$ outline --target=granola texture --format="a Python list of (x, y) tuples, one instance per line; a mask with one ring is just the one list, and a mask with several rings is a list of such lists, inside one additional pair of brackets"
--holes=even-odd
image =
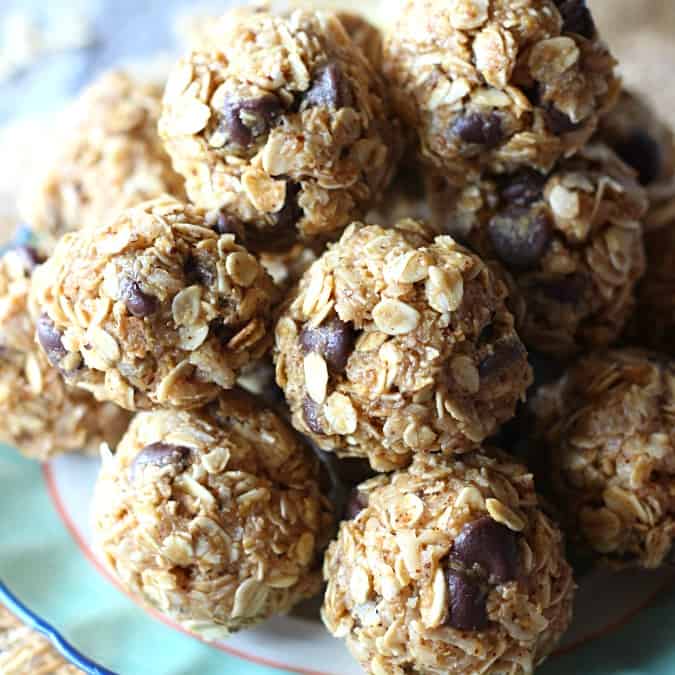
[(176, 65), (167, 84), (159, 130), (177, 170), (185, 176), (189, 198), (205, 208), (226, 208), (244, 224), (245, 243), (254, 250), (284, 250), (298, 239), (315, 240), (337, 235), (347, 224), (360, 217), (381, 194), (393, 175), (399, 152), (398, 124), (389, 112), (384, 83), (346, 33), (336, 14), (301, 10), (275, 14), (245, 7), (225, 14), (203, 51), (193, 51)]
[(367, 673), (374, 675), (401, 675), (531, 674), (554, 648), (571, 621), (574, 587), (571, 568), (565, 559), (562, 534), (540, 509), (532, 478), (526, 468), (501, 452), (471, 453), (454, 460), (435, 455), (417, 456), (409, 469), (375, 478), (359, 486), (362, 508), (341, 524), (338, 539), (329, 546), (324, 563), (324, 576), (328, 584), (322, 611), (323, 622), (334, 636), (345, 638), (349, 649)]
[(614, 350), (586, 355), (573, 364), (559, 380), (541, 388), (529, 403), (537, 437), (546, 444), (553, 486), (571, 541), (580, 549), (613, 566), (637, 565), (648, 569), (660, 566), (671, 552), (675, 535), (675, 365), (665, 357), (636, 350)]
[(23, 199), (22, 215), (40, 237), (40, 248), (50, 252), (62, 234), (88, 226), (98, 226), (112, 217), (120, 210), (160, 196), (165, 193), (184, 199), (184, 180), (172, 169), (170, 159), (159, 138), (157, 127), (161, 105), (162, 87), (157, 84), (140, 80), (123, 71), (110, 71), (102, 76), (86, 89), (69, 114), (72, 118), (58, 151)]
[(297, 289), (289, 296), (276, 327), (276, 376), (290, 406), (294, 425), (325, 450), (333, 450), (340, 456), (367, 456), (375, 470), (388, 470), (408, 464), (414, 453), (426, 451), (461, 452), (482, 441), (512, 416), (532, 377), (524, 348), (514, 329), (513, 317), (505, 306), (506, 288), (500, 277), (476, 256), (447, 236), (436, 236), (433, 230), (417, 221), (403, 220), (390, 228), (354, 223), (304, 275)]
[(34, 341), (35, 321), (29, 310), (29, 296), (33, 271), (40, 260), (36, 251), (26, 247), (11, 249), (0, 260), (0, 418), (0, 440), (16, 448), (27, 457), (44, 461), (62, 452), (83, 451), (96, 455), (101, 443), (117, 444), (130, 422), (130, 414), (110, 403), (99, 403), (87, 392), (67, 386), (57, 371), (53, 369)]
[(648, 103), (636, 94), (623, 90), (616, 106), (601, 121), (598, 138), (608, 145), (630, 166), (638, 173), (639, 182), (647, 189), (650, 204), (649, 211), (645, 219), (645, 227), (647, 231), (670, 225), (675, 222), (675, 138), (669, 125), (658, 116)]
[(485, 258), (498, 260), (512, 276), (521, 308), (513, 308), (519, 319), (518, 330), (527, 347), (557, 356), (565, 356), (590, 348), (607, 346), (619, 337), (635, 306), (635, 288), (645, 269), (642, 220), (647, 208), (647, 197), (635, 174), (604, 144), (587, 145), (576, 156), (562, 161), (546, 176), (527, 169), (510, 175), (494, 176), (485, 175), (480, 182), (456, 189), (438, 173), (431, 172), (428, 177), (429, 195), (435, 222), (440, 228), (472, 246)]
[(115, 221), (95, 229), (90, 228), (65, 235), (46, 264), (38, 270), (33, 290), (34, 300), (44, 313), (38, 322), (38, 339), (50, 361), (59, 367), (67, 381), (92, 392), (100, 400), (110, 400), (127, 409), (141, 410), (156, 406), (195, 408), (215, 398), (222, 388), (233, 388), (238, 372), (265, 354), (271, 345), (271, 308), (278, 292), (257, 258), (236, 243), (233, 234), (218, 234), (222, 213), (209, 213), (166, 197), (123, 212)]
[(410, 0), (406, 1), (385, 42), (384, 69), (396, 88), (395, 99), (398, 112), (409, 125), (417, 130), (421, 151), (427, 161), (459, 183), (478, 176), (483, 169), (501, 173), (528, 167), (548, 172), (559, 158), (573, 154), (587, 142), (597, 127), (599, 117), (610, 109), (619, 93), (620, 83), (614, 72), (615, 61), (598, 35), (590, 12), (582, 0)]
[(332, 520), (327, 500), (320, 495), (318, 462), (281, 419), (240, 390), (227, 391), (207, 408), (196, 411), (157, 410), (138, 414), (114, 454), (106, 453), (93, 500), (93, 520), (96, 546), (109, 567), (127, 590), (189, 629), (212, 641), (291, 609), (298, 601), (316, 594), (321, 588), (319, 553), (330, 533)]

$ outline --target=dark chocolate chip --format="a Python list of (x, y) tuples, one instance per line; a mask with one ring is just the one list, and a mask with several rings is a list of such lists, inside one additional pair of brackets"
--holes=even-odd
[(217, 274), (211, 266), (196, 256), (191, 255), (185, 260), (184, 267), (184, 272), (187, 283), (191, 285), (200, 285), (210, 287), (214, 285), (217, 278)]
[(62, 334), (56, 327), (53, 321), (46, 314), (42, 314), (38, 319), (36, 325), (37, 338), (52, 365), (56, 365), (66, 356), (67, 352), (62, 343)]
[(45, 258), (33, 247), (26, 245), (18, 245), (10, 249), (21, 261), (25, 269), (32, 272), (36, 267), (44, 262)]
[(577, 130), (582, 126), (583, 122), (575, 123), (571, 119), (567, 114), (559, 110), (554, 106), (549, 104), (544, 110), (544, 114), (547, 126), (552, 133), (556, 135), (563, 135)]
[(152, 465), (158, 467), (162, 467), (173, 464), (180, 468), (184, 468), (190, 453), (190, 449), (186, 447), (169, 444), (162, 442), (157, 442), (145, 446), (136, 456), (131, 466), (131, 475), (133, 480), (141, 466)]
[(279, 115), (283, 112), (283, 108), (278, 98), (270, 93), (260, 97), (244, 100), (227, 98), (223, 106), (223, 126), (233, 144), (246, 148), (252, 143), (254, 139), (268, 132)]
[(300, 220), (304, 213), (303, 209), (299, 206), (298, 197), (302, 186), (296, 182), (289, 181), (286, 185), (286, 194), (284, 204), (281, 210), (275, 214), (274, 218), (275, 224), (275, 237), (278, 229), (284, 230), (294, 228), (298, 221)]
[(344, 76), (340, 67), (336, 62), (332, 61), (319, 67), (315, 73), (312, 82), (303, 99), (303, 106), (307, 108), (322, 106), (337, 110), (346, 107), (353, 107), (353, 95), (349, 84)]
[(212, 227), (219, 235), (232, 234), (237, 238), (242, 241), (244, 240), (244, 226), (240, 219), (233, 215), (220, 211)]
[(299, 342), (304, 354), (315, 352), (323, 356), (330, 370), (336, 373), (341, 373), (345, 370), (349, 357), (352, 352), (355, 338), (354, 330), (350, 323), (345, 323), (335, 316), (315, 328), (305, 326), (300, 333)]
[(319, 416), (322, 407), (309, 397), (307, 395), (303, 401), (302, 409), (303, 413), (303, 418), (309, 429), (316, 434), (323, 434), (323, 428)]
[(487, 516), (477, 520), (467, 523), (456, 538), (450, 553), (451, 560), (469, 569), (477, 565), (488, 577), (491, 582), (504, 583), (515, 579), (518, 573), (519, 553), (518, 535), (507, 527)]
[(449, 567), (446, 572), (446, 576), (448, 588), (448, 614), (447, 623), (454, 628), (465, 631), (483, 630), (488, 624), (486, 605), (487, 594), (484, 589), (467, 575)]
[(350, 493), (345, 504), (344, 519), (350, 520), (356, 518), (362, 510), (368, 506), (368, 497), (356, 488), (354, 488)]
[(575, 304), (580, 301), (585, 292), (587, 287), (587, 283), (584, 277), (580, 275), (569, 275), (561, 278), (546, 280), (541, 280), (536, 284), (536, 288), (544, 295), (548, 298), (561, 304)]
[(159, 306), (158, 299), (154, 296), (143, 291), (138, 282), (132, 280), (128, 280), (122, 284), (121, 291), (121, 295), (129, 312), (135, 317), (142, 318), (153, 315), (157, 310)]
[(477, 113), (471, 113), (456, 119), (453, 123), (451, 129), (451, 134), (458, 137), (465, 143), (480, 145), (486, 148), (492, 148), (499, 144), (503, 138), (502, 122), (501, 117), (496, 113), (492, 112), (483, 114)]
[(563, 20), (563, 33), (573, 33), (591, 40), (596, 34), (596, 27), (591, 12), (588, 8), (585, 0), (555, 0)]
[(488, 224), (488, 232), (497, 257), (509, 267), (527, 269), (537, 264), (548, 248), (552, 235), (552, 228), (548, 217), (543, 211), (536, 212), (525, 207), (515, 206), (506, 209), (494, 216)]
[(518, 340), (514, 338), (503, 338), (495, 343), (492, 352), (481, 360), (478, 369), (480, 378), (484, 379), (498, 377), (512, 366), (518, 363), (524, 363), (527, 355), (523, 344)]
[(518, 206), (525, 207), (540, 199), (546, 182), (545, 176), (531, 169), (524, 169), (509, 178), (502, 181), (501, 186), (501, 197), (506, 202)]
[(224, 345), (228, 343), (239, 331), (239, 327), (231, 325), (225, 325), (221, 319), (215, 319), (210, 324), (210, 333), (216, 336), (217, 339)]
[(627, 138), (613, 147), (616, 153), (630, 166), (637, 171), (641, 185), (648, 186), (660, 178), (662, 171), (662, 154), (659, 145), (647, 132), (636, 131)]

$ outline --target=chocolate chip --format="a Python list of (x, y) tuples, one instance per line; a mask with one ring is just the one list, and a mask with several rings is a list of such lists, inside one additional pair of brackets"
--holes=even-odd
[(482, 587), (467, 575), (449, 567), (446, 572), (446, 576), (448, 588), (448, 613), (447, 624), (459, 630), (468, 631), (482, 630), (488, 625), (486, 606), (487, 593)]
[(322, 106), (337, 110), (346, 107), (353, 107), (353, 96), (352, 91), (339, 66), (336, 62), (332, 61), (320, 66), (315, 73), (311, 85), (304, 95), (303, 102), (303, 107), (308, 108)]
[(531, 169), (524, 169), (514, 175), (514, 176), (504, 180), (501, 185), (501, 196), (504, 201), (513, 205), (525, 207), (540, 199), (546, 182), (545, 176)]
[(249, 99), (226, 99), (223, 108), (223, 126), (233, 144), (246, 148), (252, 143), (254, 139), (268, 132), (276, 119), (283, 111), (281, 103), (277, 97), (271, 94), (267, 94), (260, 97)]
[(244, 240), (244, 226), (240, 219), (233, 215), (220, 211), (212, 227), (219, 235), (232, 234), (237, 238), (242, 241)]
[(510, 267), (526, 269), (536, 265), (547, 250), (552, 236), (552, 228), (548, 216), (543, 212), (536, 212), (524, 207), (515, 206), (508, 208), (494, 216), (488, 223), (488, 233), (496, 254), (501, 261)]
[(155, 442), (144, 447), (136, 456), (131, 466), (131, 472), (132, 480), (135, 478), (138, 471), (142, 466), (151, 465), (159, 468), (173, 464), (181, 469), (185, 467), (188, 458), (190, 454), (190, 449), (183, 446), (179, 446), (162, 442)]
[(353, 327), (350, 323), (346, 323), (334, 316), (319, 326), (314, 328), (306, 325), (301, 331), (299, 339), (301, 348), (304, 354), (315, 352), (320, 354), (325, 360), (330, 370), (336, 373), (341, 373), (345, 370), (349, 357), (352, 352), (355, 338)]
[(323, 434), (323, 428), (319, 417), (321, 410), (321, 406), (311, 399), (307, 395), (303, 401), (302, 409), (303, 413), (303, 418), (309, 429), (316, 434)]
[(568, 115), (558, 109), (550, 103), (544, 110), (544, 115), (547, 126), (552, 133), (556, 135), (563, 135), (578, 130), (584, 122), (574, 123)]
[(537, 290), (550, 299), (561, 304), (576, 304), (581, 299), (585, 292), (587, 287), (587, 283), (584, 277), (580, 275), (570, 275), (560, 278), (548, 280), (541, 280), (536, 285)]
[(56, 365), (66, 356), (67, 352), (62, 343), (62, 333), (56, 328), (54, 322), (46, 314), (42, 314), (38, 319), (36, 325), (37, 338), (52, 365)]
[(613, 147), (616, 153), (630, 166), (637, 171), (641, 185), (649, 185), (660, 178), (662, 171), (662, 156), (659, 144), (645, 131), (636, 131), (627, 138)]
[(451, 130), (451, 134), (458, 137), (466, 143), (480, 145), (486, 148), (492, 148), (499, 144), (503, 137), (502, 123), (501, 118), (497, 113), (492, 112), (484, 114), (476, 113), (471, 113), (456, 119), (452, 125)]
[(141, 318), (147, 317), (153, 315), (159, 307), (159, 303), (156, 297), (143, 291), (138, 282), (131, 280), (126, 280), (121, 287), (121, 296), (128, 310), (134, 317)]
[(514, 338), (503, 338), (495, 343), (492, 352), (481, 360), (478, 369), (480, 378), (485, 379), (497, 377), (506, 371), (512, 366), (518, 363), (523, 363), (527, 355), (523, 344), (518, 340)]
[(356, 488), (354, 488), (350, 493), (345, 504), (344, 519), (351, 520), (357, 517), (361, 511), (368, 506), (368, 497)]
[(18, 245), (11, 248), (10, 251), (14, 253), (21, 261), (25, 269), (32, 272), (36, 267), (44, 262), (45, 258), (33, 247), (26, 245)]
[(224, 323), (222, 319), (214, 319), (209, 325), (210, 334), (214, 335), (224, 346), (239, 332), (239, 327), (227, 324)]
[(517, 578), (519, 557), (518, 535), (507, 527), (487, 516), (477, 520), (467, 523), (456, 538), (450, 553), (451, 560), (456, 562), (469, 569), (478, 566), (488, 577), (491, 582), (504, 583)]
[(189, 285), (200, 285), (210, 287), (216, 283), (217, 278), (217, 274), (211, 266), (196, 256), (191, 255), (185, 260), (184, 267), (184, 272), (186, 280)]
[(557, 6), (563, 19), (563, 32), (580, 35), (588, 39), (592, 39), (596, 33), (596, 27), (591, 12), (588, 8), (585, 0), (555, 0)]
[(275, 227), (282, 230), (287, 229), (294, 228), (297, 222), (300, 220), (304, 213), (303, 209), (298, 205), (298, 197), (302, 186), (296, 182), (289, 181), (286, 185), (286, 194), (284, 204), (281, 210), (275, 214), (274, 219), (275, 223)]

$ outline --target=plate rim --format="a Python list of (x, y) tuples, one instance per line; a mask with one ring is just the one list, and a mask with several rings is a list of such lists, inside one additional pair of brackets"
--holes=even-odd
[(27, 607), (9, 588), (4, 582), (0, 579), (0, 601), (11, 615), (28, 627), (44, 636), (59, 653), (68, 661), (90, 675), (118, 675), (116, 672), (108, 669), (86, 656), (63, 637), (60, 631), (55, 628), (51, 623), (42, 618), (35, 612)]

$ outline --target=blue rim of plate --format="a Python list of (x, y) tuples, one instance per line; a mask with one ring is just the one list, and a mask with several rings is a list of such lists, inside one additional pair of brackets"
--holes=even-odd
[(18, 619), (30, 628), (46, 637), (60, 654), (71, 663), (89, 675), (117, 675), (117, 673), (95, 663), (80, 652), (67, 641), (53, 626), (41, 618), (22, 603), (0, 579), (0, 602)]
[[(118, 675), (118, 674), (94, 662), (79, 651), (64, 638), (54, 627), (31, 610), (14, 595), (2, 580), (0, 580), (0, 601), (8, 610), (12, 614), (25, 625), (44, 636), (65, 659), (89, 675)], [(19, 225), (13, 240), (0, 248), (0, 255), (17, 246), (30, 244), (34, 239), (30, 228), (25, 225)]]

